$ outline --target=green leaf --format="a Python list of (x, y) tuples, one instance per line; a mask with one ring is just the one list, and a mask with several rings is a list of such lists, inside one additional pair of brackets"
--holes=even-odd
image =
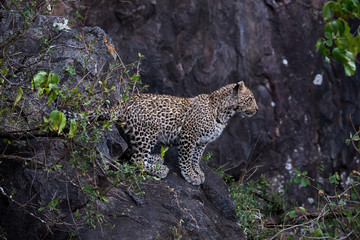
[(43, 71), (41, 71), (35, 75), (33, 79), (35, 84), (35, 86), (39, 86), (44, 84), (45, 81), (46, 83), (46, 79), (47, 73)]
[(301, 186), (306, 187), (308, 184), (309, 186), (309, 180), (305, 178), (301, 178), (301, 183), (300, 181), (301, 185)]
[(51, 83), (48, 85), (51, 90), (56, 90), (58, 88), (57, 84), (53, 83)]
[(316, 237), (322, 237), (323, 235), (323, 234), (320, 228), (316, 228), (314, 233)]
[(140, 75), (136, 74), (134, 74), (134, 75), (130, 77), (130, 80), (134, 82), (136, 82), (140, 79)]
[(101, 200), (103, 200), (105, 202), (109, 203), (109, 198), (105, 196), (101, 196)]
[(331, 33), (332, 32), (328, 31), (324, 33), (325, 38), (330, 39), (331, 37)]
[(9, 70), (10, 69), (4, 68), (2, 70), (1, 68), (1, 73), (5, 76), (6, 76)]
[(161, 180), (161, 178), (156, 176), (152, 176), (153, 179), (159, 181)]
[(334, 184), (338, 184), (339, 183), (338, 180), (338, 175), (336, 172), (335, 174), (330, 176), (329, 178), (329, 182)]
[(51, 91), (50, 95), (49, 95), (47, 103), (48, 105), (51, 104), (52, 101), (56, 99), (57, 95), (58, 95), (57, 92), (53, 91)]
[(297, 176), (294, 180), (295, 185), (296, 184), (300, 182), (301, 178), (299, 175), (298, 178)]
[(70, 138), (74, 137), (75, 134), (77, 130), (78, 124), (74, 119), (71, 119), (70, 124), (69, 136)]
[(48, 120), (44, 115), (43, 118), (44, 123), (48, 123), (49, 122), (49, 118)]
[(337, 47), (333, 49), (332, 54), (332, 55), (334, 59), (343, 63), (346, 63), (348, 61), (346, 55), (346, 51), (343, 49), (341, 49)]
[(58, 84), (60, 80), (58, 75), (55, 73), (50, 73), (48, 77), (48, 82), (54, 84)]
[(294, 209), (292, 212), (291, 210), (288, 214), (289, 217), (292, 218), (292, 219), (296, 217), (296, 212)]
[(166, 150), (167, 152), (169, 148), (167, 147), (163, 148), (165, 147), (161, 146), (160, 156), (163, 158), (166, 152)]
[(345, 141), (346, 145), (348, 145), (352, 142), (351, 141), (350, 139), (346, 139)]
[(352, 61), (348, 61), (347, 63), (344, 63), (344, 68), (346, 77), (347, 76), (353, 76), (355, 73), (356, 69), (356, 65), (354, 60), (350, 60)]
[(334, 16), (334, 12), (333, 12), (332, 8), (335, 3), (331, 1), (330, 1), (326, 3), (325, 3), (322, 10), (324, 20), (327, 21), (329, 21)]
[(333, 21), (332, 21), (331, 25), (332, 29), (332, 32), (336, 35), (342, 36), (343, 33), (345, 29), (344, 28), (342, 21), (338, 19), (337, 19)]
[(46, 207), (42, 207), (38, 208), (38, 212), (39, 210), (40, 212), (44, 210), (45, 208)]
[(14, 108), (16, 106), (21, 99), (23, 94), (23, 91), (21, 87), (18, 88), (18, 89), (16, 98), (14, 104)]
[(58, 133), (59, 134), (62, 132), (65, 127), (66, 123), (66, 116), (62, 113), (60, 112), (61, 119), (60, 122)]
[(340, 180), (340, 176), (337, 171), (335, 174), (336, 179), (339, 180)]
[(348, 25), (347, 21), (343, 20), (345, 19), (339, 18), (337, 19), (340, 20), (342, 22), (344, 29), (344, 31), (343, 31), (341, 36), (344, 37), (352, 37), (352, 35), (350, 31), (350, 27)]
[(44, 90), (43, 88), (39, 88), (37, 92), (37, 96), (40, 98), (43, 94)]
[(81, 215), (79, 211), (79, 209), (77, 209), (75, 213), (75, 217), (80, 217)]
[(44, 87), (43, 90), (45, 90), (45, 94), (49, 94), (51, 90), (50, 88), (46, 87)]
[(288, 237), (288, 240), (294, 240), (294, 237), (291, 233)]
[(60, 134), (63, 130), (66, 124), (66, 116), (61, 112), (57, 110), (54, 110), (50, 113), (49, 120), (54, 131), (58, 130), (58, 134)]
[(306, 212), (305, 208), (303, 207), (299, 207), (299, 208), (302, 212)]
[(356, 194), (355, 193), (351, 193), (351, 197), (350, 195), (351, 199), (351, 200), (355, 201), (359, 199), (358, 198)]
[(3, 117), (7, 114), (8, 110), (9, 109), (4, 108), (6, 109), (3, 109), (1, 113), (1, 117)]
[(329, 39), (324, 43), (329, 47), (331, 47), (333, 45), (333, 41), (330, 39)]
[(325, 47), (325, 41), (323, 41), (320, 39), (319, 39), (316, 45), (317, 50), (325, 57), (329, 55), (330, 55), (330, 51), (329, 49)]
[(316, 48), (318, 51), (321, 46), (322, 44), (322, 40), (323, 39), (319, 38), (315, 46), (316, 46)]

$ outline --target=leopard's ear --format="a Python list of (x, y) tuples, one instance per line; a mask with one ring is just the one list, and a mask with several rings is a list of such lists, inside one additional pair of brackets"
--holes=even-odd
[(244, 83), (245, 82), (241, 81), (237, 83), (234, 88), (233, 91), (234, 94), (237, 95), (237, 93), (243, 89), (244, 87)]

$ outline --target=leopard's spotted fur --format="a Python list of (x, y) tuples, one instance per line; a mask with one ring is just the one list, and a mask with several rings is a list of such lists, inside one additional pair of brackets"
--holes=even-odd
[(143, 165), (145, 169), (162, 178), (166, 177), (168, 173), (168, 169), (163, 163), (163, 159), (158, 155), (152, 154), (154, 146), (158, 143), (168, 145), (179, 145), (179, 163), (182, 176), (190, 183), (196, 185), (203, 183), (205, 179), (204, 174), (200, 168), (199, 163), (206, 145), (219, 137), (231, 117), (237, 113), (250, 117), (256, 113), (258, 108), (252, 92), (241, 82), (228, 85), (210, 94), (205, 94), (199, 95), (193, 98), (184, 98), (165, 95), (145, 94), (140, 94), (132, 97), (130, 101), (124, 105), (119, 105), (116, 109), (119, 120), (126, 122), (123, 127), (126, 133), (130, 138), (133, 152), (132, 159), (135, 163)]

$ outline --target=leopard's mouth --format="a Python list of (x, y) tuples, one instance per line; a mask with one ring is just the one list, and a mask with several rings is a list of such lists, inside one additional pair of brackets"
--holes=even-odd
[(251, 117), (256, 114), (257, 110), (258, 109), (254, 110), (246, 110), (242, 113), (248, 117)]

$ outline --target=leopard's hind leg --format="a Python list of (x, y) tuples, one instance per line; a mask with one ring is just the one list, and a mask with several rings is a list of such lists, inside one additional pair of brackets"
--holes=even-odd
[(158, 176), (156, 177), (164, 178), (166, 177), (169, 171), (168, 167), (162, 164), (164, 163), (164, 158), (159, 155), (161, 154), (150, 154), (147, 160), (149, 170), (147, 171), (150, 172), (152, 174)]
[(167, 166), (163, 165), (164, 160), (163, 159), (159, 154), (151, 154), (152, 151), (156, 143), (156, 141), (155, 137), (144, 137), (139, 141), (132, 141), (133, 154), (131, 158), (134, 163), (138, 165), (143, 167), (143, 169), (151, 174), (161, 178), (165, 178), (168, 174), (169, 170)]

